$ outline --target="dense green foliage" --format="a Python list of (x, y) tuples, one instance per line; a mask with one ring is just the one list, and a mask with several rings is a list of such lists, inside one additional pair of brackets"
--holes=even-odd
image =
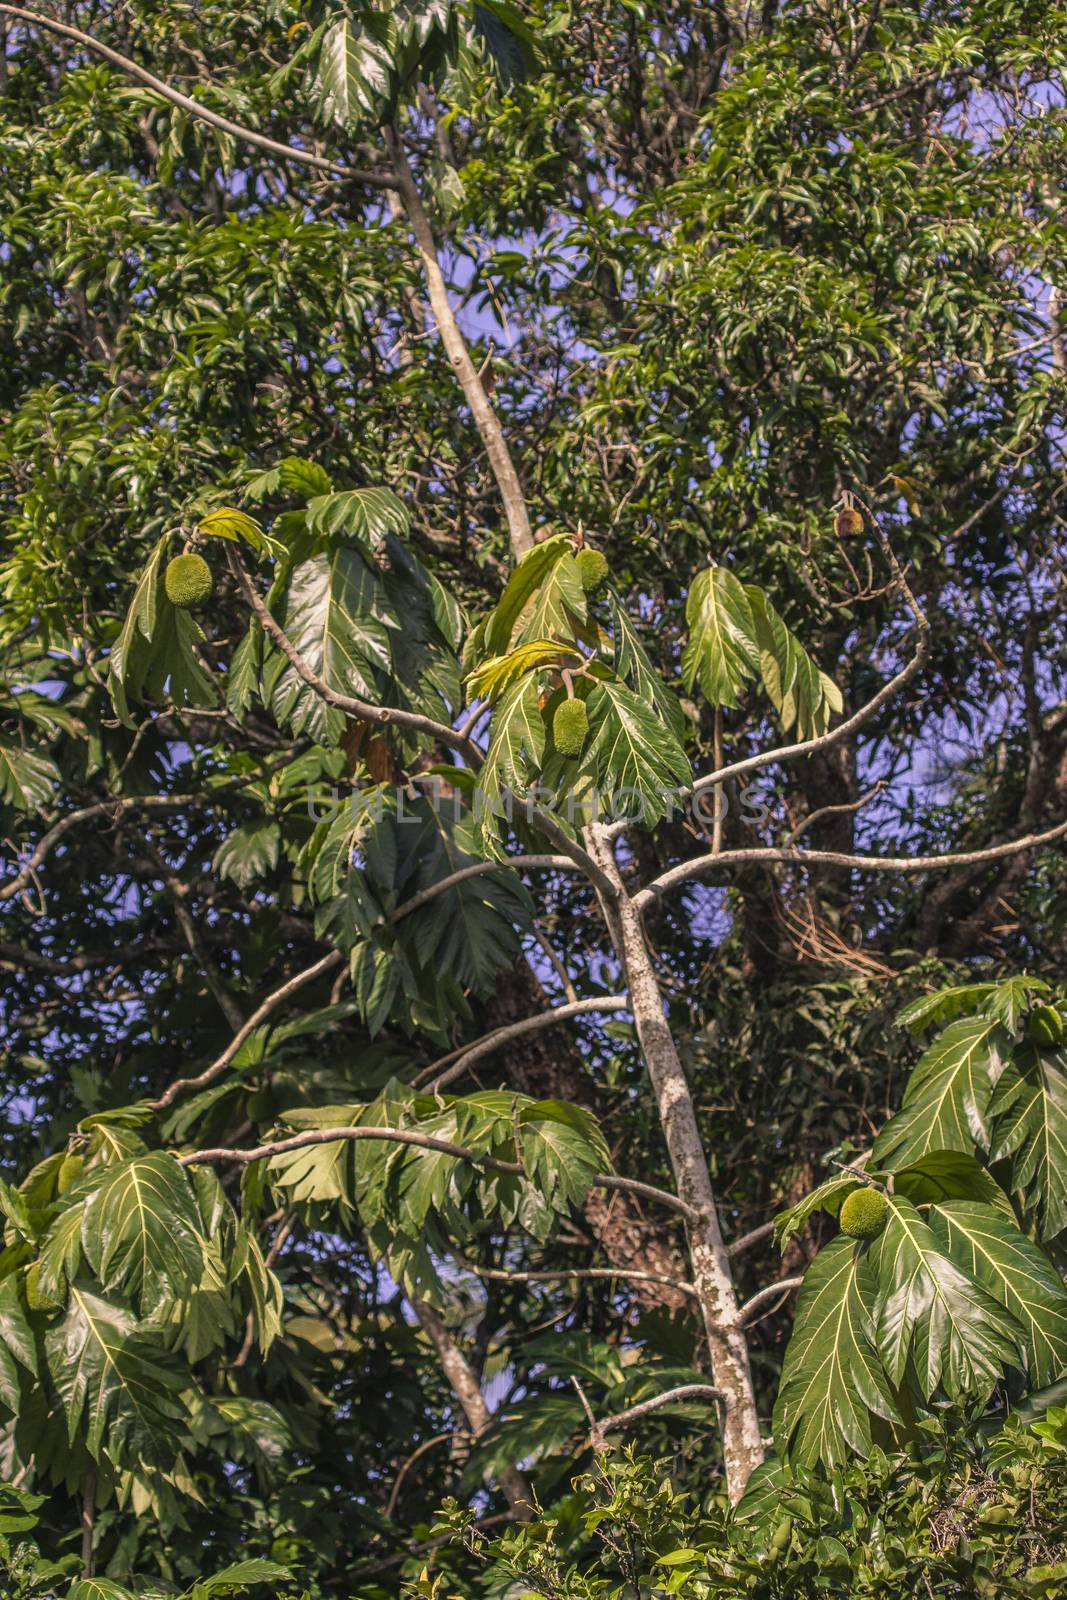
[[(826, 1481), (767, 1477), (754, 1487), (735, 1517), (675, 1488), (660, 1463), (627, 1457), (610, 1460), (576, 1481), (554, 1517), (499, 1536), (478, 1535), (468, 1514), (453, 1506), (440, 1526), (484, 1562), (490, 1593), (555, 1600), (632, 1600), (637, 1595), (682, 1596), (687, 1600), (806, 1600), (814, 1594), (848, 1595), (851, 1600), (893, 1600), (903, 1594), (974, 1597), (978, 1600), (1026, 1600), (1062, 1596), (1067, 1585), (1067, 1489), (1062, 1440), (1064, 1412), (1041, 1439), (1015, 1432), (999, 1449), (995, 1472), (959, 1431), (931, 1428), (908, 1454), (887, 1455), (880, 1449)], [(447, 1557), (440, 1574), (412, 1584), (406, 1593), (444, 1600), (453, 1594)]]
[[(150, 0), (104, 11), (70, 0), (47, 12), (89, 43), (0, 9), (0, 651), (2, 1187), (0, 1287), (0, 1576), (17, 1600), (272, 1592), (328, 1600), (412, 1593), (563, 1596), (1056, 1595), (1067, 1589), (1062, 1378), (1067, 1368), (1067, 1064), (1062, 986), (1067, 936), (1067, 688), (1063, 674), (1065, 11), (1042, 0), (700, 6), (692, 0), (270, 5)], [(779, 1220), (726, 1262), (752, 1378), (717, 1341), (707, 1237), (736, 1241)], [(751, 1479), (729, 1436), (731, 1373), (777, 1452)], [(691, 1109), (718, 1217), (701, 1221), (670, 1094)], [(674, 1390), (710, 1385), (641, 1414), (638, 1461), (594, 1425)], [(837, 1230), (840, 1210), (880, 1198), (886, 1222), (868, 1239)], [(810, 749), (701, 788), (700, 775), (804, 741)], [(577, 1007), (555, 1026), (477, 1042), (552, 1006)], [(434, 299), (438, 269), (467, 352), (457, 357)], [(499, 453), (512, 460), (535, 540), (526, 539)], [(949, 870), (914, 859), (1000, 848)], [(537, 1498), (533, 1521), (476, 1528)], [(594, 823), (610, 795), (617, 857)], [(122, 61), (194, 98), (178, 105)]]

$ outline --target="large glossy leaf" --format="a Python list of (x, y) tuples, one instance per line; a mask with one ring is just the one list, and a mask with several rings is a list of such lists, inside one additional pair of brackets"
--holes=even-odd
[(107, 1290), (120, 1286), (147, 1312), (165, 1297), (179, 1298), (198, 1285), (202, 1269), (203, 1253), (199, 1214), (187, 1176), (171, 1155), (155, 1151), (109, 1169), (86, 1204), (82, 1224), (82, 1242), (86, 1257)]
[(841, 693), (830, 678), (819, 669), (792, 632), (785, 624), (764, 592), (754, 586), (747, 586), (745, 591), (750, 604), (763, 684), (777, 712), (784, 732), (795, 730), (797, 739), (806, 740), (826, 732), (832, 712), (840, 712), (843, 704)]
[(1023, 976), (1008, 978), (999, 982), (988, 982), (954, 985), (921, 997), (903, 1008), (898, 1016), (899, 1023), (917, 1034), (933, 1023), (947, 1023), (955, 1020), (963, 1013), (979, 1013), (1000, 1019), (1010, 1031), (1014, 1031), (1033, 996), (1048, 993), (1049, 985), (1042, 980)]
[(178, 1393), (188, 1384), (188, 1375), (155, 1343), (143, 1336), (131, 1312), (98, 1296), (87, 1284), (72, 1284), (66, 1316), (45, 1335), (50, 1377), (63, 1405), (71, 1442), (83, 1428), (88, 1450), (97, 1460), (105, 1450), (110, 1460), (170, 1467), (180, 1447), (185, 1410)]
[[(398, 942), (422, 970), (448, 976), (477, 994), (486, 994), (502, 969), (509, 967), (518, 955), (520, 937), (532, 922), (533, 903), (517, 875), (503, 866), (500, 871), (467, 878), (401, 920), (395, 928)], [(398, 840), (398, 874), (405, 897), (416, 894), (476, 861), (474, 831), (468, 819), (455, 824), (446, 807), (424, 800), (411, 810), (415, 813), (396, 829)]]
[(287, 553), (284, 545), (270, 535), (248, 514), (236, 508), (220, 507), (203, 518), (199, 525), (199, 532), (208, 537), (220, 538), (228, 542), (245, 543), (258, 555), (267, 554), (276, 560), (284, 559)]
[(639, 815), (648, 827), (669, 814), (680, 790), (691, 781), (690, 763), (672, 728), (659, 717), (654, 709), (624, 685), (613, 679), (599, 682), (586, 703), (593, 735), (588, 757), (594, 765), (602, 796), (609, 799), (613, 816)]
[(775, 1449), (802, 1465), (843, 1463), (855, 1455), (866, 1456), (872, 1443), (870, 1413), (891, 1421), (898, 1419), (897, 1407), (874, 1348), (873, 1316), (877, 1287), (867, 1250), (850, 1238), (840, 1234), (821, 1251), (807, 1272), (798, 1298), (793, 1335), (787, 1349), (774, 1416)]
[(535, 35), (524, 22), (522, 12), (508, 0), (483, 0), (472, 7), (473, 32), (481, 41), (501, 80), (506, 86), (523, 79), (533, 71), (536, 63)]
[(587, 619), (587, 599), (577, 562), (568, 548), (551, 567), (522, 615), (515, 637), (519, 643), (546, 638), (569, 639), (580, 636), (585, 630)]
[(700, 571), (691, 585), (686, 608), (690, 637), (682, 656), (681, 669), (684, 682), (690, 691), (698, 680), (705, 698), (713, 705), (737, 707), (744, 684), (755, 677), (759, 662), (751, 603), (745, 588), (730, 570), (720, 565)]
[(229, 1566), (209, 1578), (198, 1581), (189, 1592), (189, 1600), (213, 1600), (213, 1597), (244, 1594), (249, 1587), (270, 1583), (276, 1585), (283, 1583), (291, 1576), (288, 1570), (274, 1562), (261, 1559), (248, 1559)]
[(229, 834), (216, 851), (212, 863), (214, 869), (220, 876), (231, 879), (239, 888), (243, 888), (265, 877), (277, 864), (281, 835), (280, 827), (274, 822), (244, 824)]
[[(381, 698), (376, 674), (389, 672), (392, 662), (390, 633), (397, 623), (390, 615), (376, 575), (358, 550), (344, 547), (302, 563), (293, 574), (287, 598), (285, 624), (288, 635), (308, 666), (333, 690), (378, 704)], [(286, 665), (274, 690), (273, 703), (276, 714), (298, 733), (307, 733), (320, 742), (336, 742), (344, 728), (344, 715), (325, 704), (316, 691), (308, 687), (291, 666)]]
[(110, 673), (120, 684), (124, 684), (132, 669), (135, 653), (152, 640), (164, 601), (162, 580), (164, 560), (169, 548), (169, 536), (164, 536), (155, 545), (139, 578), (121, 631), (112, 649), (109, 660)]
[[(311, 1201), (350, 1204), (353, 1186), (352, 1171), (354, 1143), (340, 1140), (306, 1147), (274, 1156), (268, 1164), (272, 1183), (285, 1190), (291, 1203)], [(366, 1109), (361, 1106), (327, 1106), (288, 1112), (284, 1120), (295, 1130), (356, 1125)]]
[(929, 1399), (939, 1388), (950, 1398), (984, 1398), (1009, 1366), (1021, 1367), (1025, 1359), (1025, 1332), (1000, 1302), (942, 1250), (936, 1237), (907, 1198), (890, 1196), (886, 1229), (870, 1247), (871, 1262), (879, 1283), (875, 1314), (875, 1340), (879, 1356), (891, 1380), (899, 1385), (908, 1373), (913, 1373), (923, 1397)]
[(292, 1443), (291, 1429), (280, 1412), (266, 1401), (231, 1395), (220, 1395), (203, 1401), (195, 1416), (195, 1430), (198, 1436), (206, 1434), (220, 1454), (231, 1460), (252, 1466), (261, 1474), (269, 1473)]
[(614, 647), (613, 666), (618, 677), (628, 684), (642, 701), (653, 707), (681, 741), (684, 735), (685, 717), (676, 695), (667, 685), (653, 664), (624, 607), (617, 597), (611, 596), (612, 631)]
[(212, 705), (218, 699), (217, 687), (196, 656), (196, 647), (204, 636), (190, 613), (176, 608), (166, 598), (163, 586), (163, 569), (169, 546), (169, 536), (165, 536), (156, 544), (140, 577), (122, 629), (111, 650), (109, 661), (109, 688), (119, 717), (129, 721), (128, 700), (162, 699), (166, 693), (176, 705)]
[(483, 826), (487, 833), (495, 832), (492, 822), (494, 811), (505, 803), (505, 789), (522, 797), (544, 754), (546, 739), (546, 729), (540, 710), (536, 678), (530, 675), (514, 684), (503, 696), (494, 715), (491, 736), (485, 762), (479, 774), (479, 797)]
[(67, 1600), (137, 1600), (131, 1591), (108, 1579), (92, 1577), (78, 1580), (68, 1594)]
[(988, 1112), (992, 1130), (989, 1152), (992, 1161), (1011, 1159), (1011, 1185), (1021, 1193), (1028, 1209), (1036, 1216), (1041, 1238), (1051, 1239), (1067, 1228), (1067, 1055), (1062, 1051), (1039, 1051), (1026, 1044), (1017, 1048), (1010, 1065), (1000, 1081)]
[(557, 1101), (539, 1101), (522, 1108), (518, 1120), (522, 1166), (550, 1209), (559, 1210), (582, 1205), (595, 1174), (611, 1169), (610, 1155), (599, 1125), (589, 1112), (577, 1106)]
[(917, 1207), (946, 1200), (977, 1200), (1002, 1212), (1008, 1219), (1015, 1220), (1009, 1198), (975, 1156), (958, 1151), (937, 1150), (929, 1153), (908, 1167), (894, 1172), (893, 1179), (894, 1192), (905, 1196)]
[(930, 1228), (944, 1252), (961, 1265), (1002, 1303), (1027, 1333), (1030, 1384), (1045, 1385), (1067, 1372), (1067, 1290), (1045, 1253), (1019, 1230), (1010, 1217), (978, 1201), (957, 1200), (942, 1202), (932, 1208), (929, 1215)]
[(389, 51), (383, 43), (347, 18), (343, 17), (330, 26), (323, 37), (318, 66), (316, 87), (324, 114), (343, 128), (355, 127), (363, 115), (373, 113), (389, 90), (392, 77), (392, 63)]
[(488, 617), (481, 622), (471, 635), (464, 648), (464, 664), (469, 672), (487, 657), (505, 655), (510, 650), (519, 620), (556, 563), (571, 553), (572, 545), (568, 535), (556, 535), (538, 544), (522, 558), (509, 578), (501, 598)]
[(777, 1244), (783, 1251), (791, 1239), (803, 1230), (810, 1218), (819, 1210), (836, 1217), (846, 1196), (860, 1185), (860, 1180), (848, 1173), (842, 1171), (824, 1181), (794, 1205), (776, 1216), (774, 1236)]
[(5, 803), (19, 810), (31, 810), (43, 805), (51, 798), (55, 784), (61, 779), (58, 769), (50, 757), (20, 747), (0, 739), (0, 803)]
[(465, 1469), (463, 1483), (472, 1491), (483, 1479), (499, 1481), (501, 1472), (520, 1463), (529, 1467), (557, 1451), (575, 1434), (588, 1434), (588, 1429), (580, 1402), (575, 1394), (562, 1391), (528, 1397), (509, 1407), (506, 1412), (494, 1418), (489, 1429), (478, 1439)]
[(0, 1281), (0, 1400), (14, 1416), (18, 1416), (21, 1410), (25, 1387), (37, 1372), (37, 1348), (20, 1300), (15, 1276), (11, 1275)]
[(985, 1149), (988, 1135), (986, 1117), (993, 1091), (1004, 1064), (1009, 1042), (995, 1017), (967, 1017), (950, 1025), (923, 1055), (910, 1076), (900, 1112), (890, 1120), (875, 1142), (871, 1165), (887, 1170), (908, 1166), (931, 1151), (950, 1150), (972, 1153), (976, 1144)]
[(337, 538), (348, 537), (368, 545), (390, 533), (406, 533), (411, 523), (407, 508), (392, 491), (383, 487), (366, 487), (333, 493), (319, 494), (310, 500), (307, 511), (307, 525), (311, 531)]
[(520, 645), (506, 655), (491, 657), (469, 675), (468, 690), (471, 699), (497, 700), (508, 687), (534, 668), (548, 666), (579, 666), (583, 658), (578, 651), (550, 640), (536, 639)]

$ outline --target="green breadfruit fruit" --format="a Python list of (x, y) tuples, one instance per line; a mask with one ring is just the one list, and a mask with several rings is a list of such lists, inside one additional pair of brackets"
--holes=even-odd
[(556, 710), (553, 721), (553, 737), (557, 751), (562, 755), (569, 757), (577, 756), (582, 750), (588, 731), (588, 717), (584, 702), (576, 699), (570, 699), (563, 702)]
[(773, 1562), (782, 1556), (790, 1545), (793, 1529), (793, 1518), (787, 1515), (780, 1521), (776, 1525), (768, 1545), (768, 1559)]
[(580, 578), (584, 591), (591, 594), (605, 582), (609, 573), (609, 565), (607, 559), (600, 551), (586, 547), (578, 552), (576, 559)]
[(56, 1182), (57, 1190), (60, 1195), (66, 1194), (81, 1177), (84, 1170), (84, 1158), (78, 1154), (71, 1153), (66, 1156), (59, 1168)]
[(40, 1262), (33, 1262), (27, 1270), (24, 1285), (27, 1304), (30, 1310), (38, 1313), (53, 1314), (63, 1309), (62, 1302), (57, 1301), (42, 1291), (39, 1284), (40, 1270)]
[(211, 571), (203, 557), (193, 552), (187, 552), (175, 557), (168, 563), (164, 577), (164, 586), (167, 597), (173, 605), (181, 609), (191, 609), (201, 604), (212, 594), (213, 586)]
[(842, 1232), (855, 1239), (864, 1240), (876, 1238), (884, 1230), (888, 1209), (886, 1197), (879, 1191), (865, 1186), (852, 1191), (845, 1199), (840, 1210), (839, 1221)]
[(1051, 1046), (1062, 1044), (1067, 1034), (1067, 1027), (1060, 1012), (1053, 1006), (1042, 1004), (1034, 1007), (1029, 1015), (1028, 1030), (1030, 1039), (1038, 1045)]

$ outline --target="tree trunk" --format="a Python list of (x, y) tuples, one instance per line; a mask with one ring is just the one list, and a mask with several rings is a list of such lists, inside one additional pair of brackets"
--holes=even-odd
[[(475, 1437), (479, 1437), (489, 1426), (492, 1415), (488, 1408), (477, 1376), (436, 1311), (424, 1302), (416, 1299), (412, 1303), (421, 1326), (435, 1347), (441, 1366), (453, 1389)], [(500, 1486), (517, 1520), (528, 1521), (533, 1514), (534, 1502), (531, 1490), (522, 1473), (515, 1468), (508, 1468), (500, 1475)]]
[(600, 827), (586, 830), (586, 844), (601, 870), (616, 885), (617, 902), (605, 905), (606, 917), (626, 972), (637, 1031), (655, 1096), (679, 1196), (700, 1213), (702, 1221), (690, 1227), (692, 1274), (702, 1312), (714, 1383), (727, 1397), (722, 1408), (723, 1454), (729, 1497), (736, 1504), (751, 1473), (763, 1460), (763, 1446), (751, 1376), (748, 1349), (692, 1097), (664, 1012), (662, 996), (640, 918), (621, 878), (610, 842)]
[[(638, 1198), (622, 1191), (591, 1190), (584, 1205), (585, 1222), (609, 1263), (623, 1272), (639, 1270), (682, 1283), (688, 1275), (684, 1252), (677, 1247), (674, 1230), (657, 1219), (645, 1218)], [(560, 1028), (551, 1039), (547, 1032), (527, 1034), (513, 1041), (502, 1054), (504, 1074), (511, 1087), (536, 1099), (559, 1099), (598, 1113), (598, 1093), (572, 1037)], [(486, 1006), (486, 1018), (493, 1026), (509, 1024), (548, 1008), (552, 1003), (525, 957), (520, 957), (511, 971), (500, 976), (496, 992)], [(677, 1315), (691, 1302), (687, 1294), (664, 1283), (634, 1281), (629, 1288), (636, 1303), (646, 1309), (662, 1309)]]

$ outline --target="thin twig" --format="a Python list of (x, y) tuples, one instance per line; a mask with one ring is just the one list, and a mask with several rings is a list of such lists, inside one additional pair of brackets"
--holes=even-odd
[(443, 1442), (455, 1440), (460, 1434), (462, 1430), (450, 1430), (433, 1436), (423, 1442), (403, 1462), (394, 1480), (384, 1514), (386, 1518), (391, 1518), (394, 1513), (402, 1484), (409, 1471), (422, 1456), (433, 1447)]
[(554, 1271), (517, 1272), (480, 1266), (458, 1256), (462, 1266), (477, 1277), (506, 1282), (529, 1283), (577, 1280), (603, 1280), (619, 1278), (629, 1281), (653, 1283), (666, 1286), (691, 1296), (697, 1296), (696, 1286), (691, 1283), (677, 1280), (659, 1274), (620, 1267), (565, 1269)]
[(570, 975), (547, 935), (535, 924), (531, 930), (534, 938), (548, 961), (561, 985), (568, 1003), (577, 1003), (579, 996)]
[(528, 854), (504, 857), (499, 860), (472, 863), (420, 891), (404, 902), (391, 913), (388, 921), (395, 923), (417, 910), (447, 890), (470, 878), (507, 869), (560, 871), (575, 870), (576, 864), (569, 856)]
[(279, 1005), (305, 985), (342, 962), (344, 958), (342, 952), (335, 950), (289, 979), (265, 999), (252, 1015), (244, 1022), (220, 1056), (199, 1075), (175, 1080), (159, 1098), (151, 1103), (154, 1110), (162, 1110), (169, 1106), (182, 1090), (203, 1088), (219, 1076), (233, 1059), (247, 1038)]
[(734, 1240), (727, 1247), (727, 1255), (733, 1259), (772, 1234), (776, 1223), (772, 1220), (757, 1227)]
[(885, 780), (880, 779), (874, 786), (856, 801), (820, 807), (805, 817), (783, 842), (786, 846), (795, 845), (798, 839), (814, 825), (828, 816), (855, 813), (867, 806), (870, 802), (884, 792), (887, 786)]

